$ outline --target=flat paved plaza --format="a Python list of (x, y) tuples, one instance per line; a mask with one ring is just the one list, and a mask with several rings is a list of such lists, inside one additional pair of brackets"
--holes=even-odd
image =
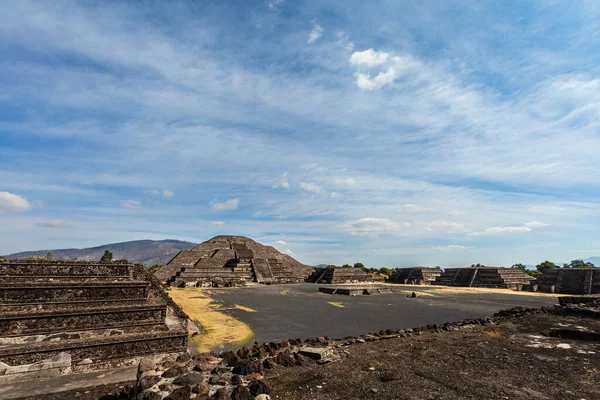
[[(375, 286), (392, 288), (392, 294), (349, 296), (319, 293), (318, 288), (327, 285), (309, 284), (264, 286), (240, 288), (208, 289), (209, 296), (221, 305), (222, 312), (226, 313), (248, 325), (254, 333), (253, 339), (259, 342), (278, 341), (291, 338), (302, 338), (322, 336), (339, 337), (363, 334), (388, 329), (401, 329), (473, 318), (490, 316), (500, 310), (518, 306), (531, 307), (551, 306), (559, 301), (555, 295), (519, 292), (497, 289), (455, 288), (436, 286), (382, 285)], [(417, 298), (406, 297), (415, 291)]]

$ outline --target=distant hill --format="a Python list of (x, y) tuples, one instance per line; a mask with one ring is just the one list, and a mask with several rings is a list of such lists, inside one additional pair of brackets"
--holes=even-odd
[(164, 265), (174, 257), (180, 250), (189, 250), (197, 244), (189, 242), (176, 240), (163, 240), (159, 241), (147, 240), (139, 240), (103, 245), (91, 248), (79, 249), (60, 249), (31, 251), (16, 253), (5, 256), (7, 258), (45, 257), (49, 251), (55, 259), (77, 259), (91, 261), (99, 261), (106, 249), (113, 253), (113, 260), (125, 259), (130, 262), (143, 264), (147, 266), (157, 265)]

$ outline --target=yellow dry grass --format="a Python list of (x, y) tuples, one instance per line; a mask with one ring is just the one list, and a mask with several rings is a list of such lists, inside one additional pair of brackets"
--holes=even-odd
[[(516, 291), (508, 289), (496, 288), (459, 287), (447, 286), (427, 285), (429, 286), (417, 285), (399, 284), (393, 286), (395, 287), (409, 289), (414, 288), (419, 290), (415, 290), (418, 296), (423, 295), (427, 295), (436, 296), (436, 294), (442, 295), (447, 294), (469, 294), (467, 293), (476, 294), (508, 294), (539, 297), (554, 297), (567, 296), (569, 295), (537, 292), (520, 291)], [(405, 294), (409, 294), (413, 291), (407, 290), (399, 290), (398, 292)]]
[(287, 289), (280, 291), (281, 296), (282, 295), (284, 295), (288, 294), (289, 290)]
[[(253, 336), (253, 332), (248, 325), (222, 312), (224, 310), (221, 305), (211, 299), (208, 292), (198, 288), (193, 288), (179, 289), (173, 288), (169, 293), (170, 297), (186, 312), (191, 319), (199, 322), (207, 333), (196, 336), (191, 340), (199, 352), (208, 352), (216, 348), (221, 345), (232, 345), (241, 346), (250, 342)], [(255, 312), (255, 310), (242, 306), (236, 304), (234, 308), (241, 309), (248, 312)]]
[(502, 336), (499, 332), (495, 331), (487, 331), (483, 332), (483, 334), (484, 336), (496, 339), (498, 339), (502, 338)]
[(342, 302), (336, 302), (330, 301), (332, 302), (326, 302), (329, 304), (336, 307), (341, 308), (345, 308), (345, 307)]

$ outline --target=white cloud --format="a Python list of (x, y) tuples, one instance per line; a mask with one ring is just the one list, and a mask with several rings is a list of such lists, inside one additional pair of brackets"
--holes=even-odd
[(121, 202), (122, 206), (126, 208), (137, 208), (141, 206), (141, 202), (140, 201), (132, 200), (126, 200)]
[(336, 34), (339, 43), (343, 46), (345, 50), (351, 52), (354, 48), (354, 42), (350, 41), (348, 36), (346, 32), (342, 31), (338, 31)]
[(166, 189), (162, 190), (162, 191), (154, 189), (152, 189), (151, 191), (150, 189), (150, 194), (154, 196), (162, 196), (166, 198), (171, 198), (175, 195), (174, 194), (173, 192)]
[(522, 224), (522, 226), (513, 226), (497, 227), (499, 226), (491, 227), (486, 229), (482, 232), (473, 232), (468, 235), (470, 236), (481, 236), (499, 234), (522, 233), (526, 232), (530, 232), (536, 228), (541, 228), (550, 225), (537, 221), (533, 221)]
[(340, 194), (334, 191), (335, 192), (331, 192), (330, 194), (330, 198), (332, 198), (332, 199), (340, 197)]
[(306, 182), (301, 182), (299, 186), (305, 191), (320, 194), (323, 190), (324, 189), (320, 186), (312, 183)]
[(532, 221), (524, 224), (525, 227), (534, 228), (540, 228), (549, 226), (550, 225), (539, 221)]
[(290, 185), (288, 180), (287, 177), (287, 172), (284, 172), (281, 176), (278, 183), (274, 184), (273, 187), (274, 188), (289, 188)]
[(323, 36), (324, 31), (323, 27), (318, 24), (314, 23), (312, 31), (309, 33), (307, 43), (311, 44)]
[(279, 245), (286, 245), (287, 243), (286, 241), (282, 240), (278, 240), (274, 242), (274, 244)]
[(7, 192), (0, 192), (0, 211), (11, 213), (28, 211), (31, 207), (28, 201), (24, 198), (15, 194)]
[(424, 229), (429, 232), (441, 231), (448, 233), (456, 233), (468, 231), (464, 224), (459, 223), (451, 221), (441, 220), (437, 220), (433, 221), (427, 222), (426, 221)]
[(66, 223), (64, 219), (54, 219), (56, 220), (52, 220), (44, 222), (36, 223), (36, 226), (46, 228), (56, 228), (61, 229), (67, 227)]
[(263, 214), (262, 211), (257, 211), (253, 213), (252, 216), (254, 217), (258, 217), (262, 215)]
[(352, 186), (356, 184), (356, 182), (354, 178), (350, 177), (346, 178), (337, 178), (335, 181), (336, 184), (341, 185), (345, 185)]
[[(360, 89), (369, 90), (375, 90), (392, 83), (403, 73), (414, 67), (422, 65), (410, 56), (396, 56), (390, 57), (390, 54), (385, 52), (377, 52), (371, 49), (360, 52), (354, 52), (349, 60), (350, 64), (358, 68), (362, 67), (362, 71), (355, 72), (356, 84)], [(368, 69), (379, 66), (385, 68), (372, 77), (370, 70), (364, 71), (364, 67)]]
[(445, 246), (431, 246), (430, 249), (440, 251), (459, 251), (467, 249), (467, 247), (462, 245), (449, 245)]
[(319, 172), (324, 170), (322, 166), (321, 166), (317, 163), (311, 163), (303, 165), (303, 169), (312, 172)]
[(381, 218), (362, 218), (358, 220), (348, 223), (344, 226), (344, 230), (348, 232), (353, 236), (371, 236), (376, 237), (383, 234), (397, 234), (401, 232), (404, 227), (408, 227), (410, 224), (405, 223), (401, 224), (389, 219)]
[(369, 68), (387, 63), (390, 54), (385, 52), (377, 52), (371, 48), (364, 51), (360, 51), (354, 52), (351, 56), (349, 61), (352, 65), (359, 66), (365, 66)]
[(285, 253), (289, 254), (293, 254), (294, 253), (291, 249), (287, 249), (286, 248)]
[(214, 201), (210, 203), (211, 207), (212, 207), (213, 211), (217, 211), (234, 210), (238, 208), (240, 203), (240, 199), (239, 198), (235, 198), (222, 202), (216, 202)]
[(211, 223), (216, 226), (222, 226), (224, 225), (224, 221), (212, 221)]
[(423, 211), (427, 211), (428, 209), (416, 204), (405, 204), (398, 209), (398, 210), (404, 212), (410, 213)]

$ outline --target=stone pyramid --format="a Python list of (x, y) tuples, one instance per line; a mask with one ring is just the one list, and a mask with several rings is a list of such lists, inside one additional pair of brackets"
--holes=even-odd
[(217, 236), (200, 244), (190, 250), (182, 251), (173, 258), (168, 264), (156, 271), (155, 276), (162, 281), (178, 287), (185, 287), (206, 286), (210, 287), (243, 285), (248, 282), (269, 283), (302, 283), (312, 270), (290, 256), (282, 253), (270, 246), (265, 246), (249, 238), (241, 236)]

